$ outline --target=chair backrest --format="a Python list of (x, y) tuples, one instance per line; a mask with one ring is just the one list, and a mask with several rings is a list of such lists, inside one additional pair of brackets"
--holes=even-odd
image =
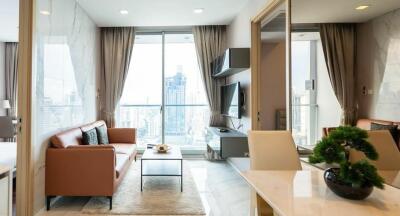
[(299, 158), (294, 141), (290, 132), (288, 131), (249, 131), (248, 137), (250, 160), (250, 169), (255, 170), (302, 170)]
[(7, 116), (0, 116), (0, 138), (13, 138), (15, 134), (15, 131), (14, 126), (12, 122), (12, 118)]
[[(378, 161), (370, 161), (371, 164), (375, 165), (378, 170), (400, 170), (400, 153), (397, 148), (393, 139), (389, 131), (385, 130), (378, 130), (374, 131), (368, 131), (369, 138), (368, 139), (370, 143), (374, 146), (379, 155)], [(358, 151), (350, 151), (350, 156), (349, 158), (351, 162), (354, 162), (364, 158), (366, 158), (364, 154)]]

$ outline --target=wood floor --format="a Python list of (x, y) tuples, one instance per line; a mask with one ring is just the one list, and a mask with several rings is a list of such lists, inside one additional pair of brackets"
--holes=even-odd
[[(196, 159), (188, 159), (183, 162), (190, 165), (191, 173), (195, 181), (203, 203), (207, 215), (212, 216), (249, 216), (250, 196), (250, 192), (249, 187), (233, 167), (227, 162), (211, 162), (206, 160)], [(61, 197), (53, 205), (51, 211), (43, 211), (36, 215), (53, 216), (82, 215), (80, 212), (83, 207), (89, 199), (88, 197)]]

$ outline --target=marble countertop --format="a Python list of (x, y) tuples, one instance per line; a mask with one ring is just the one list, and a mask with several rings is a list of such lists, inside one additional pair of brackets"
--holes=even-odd
[(372, 194), (366, 199), (362, 201), (355, 201), (342, 198), (334, 194), (326, 185), (323, 178), (323, 170), (285, 171), (259, 171), (251, 170), (241, 172), (241, 174), (245, 179), (255, 190), (279, 215), (286, 216), (298, 215), (311, 216), (315, 215), (324, 216), (350, 215), (355, 216), (361, 215), (364, 216), (395, 215), (400, 215), (400, 190), (385, 184), (385, 190), (375, 188)]

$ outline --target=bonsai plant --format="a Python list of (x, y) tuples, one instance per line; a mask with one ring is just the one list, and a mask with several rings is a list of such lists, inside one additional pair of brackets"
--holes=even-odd
[(367, 141), (368, 135), (366, 131), (353, 126), (341, 126), (329, 133), (329, 136), (323, 138), (317, 144), (313, 151), (313, 154), (309, 158), (309, 162), (314, 164), (324, 162), (334, 165), (339, 168), (330, 168), (326, 170), (325, 169), (324, 178), (327, 185), (335, 194), (345, 198), (359, 200), (364, 199), (370, 195), (374, 186), (383, 189), (384, 185), (383, 186), (384, 179), (378, 175), (376, 168), (365, 159), (360, 160), (352, 163), (349, 159), (350, 150), (352, 149), (363, 152), (368, 159), (373, 160), (378, 160), (378, 154), (373, 146)]

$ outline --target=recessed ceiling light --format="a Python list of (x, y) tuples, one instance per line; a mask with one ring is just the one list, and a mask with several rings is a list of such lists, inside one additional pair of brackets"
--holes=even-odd
[(204, 9), (202, 8), (197, 8), (192, 11), (197, 14), (203, 13)]
[(129, 13), (127, 10), (120, 10), (120, 14), (125, 15)]
[(41, 9), (40, 14), (48, 16), (49, 14), (50, 16), (50, 12), (46, 10), (42, 10)]
[(361, 5), (355, 8), (357, 10), (363, 10), (368, 8), (370, 6), (368, 5)]

